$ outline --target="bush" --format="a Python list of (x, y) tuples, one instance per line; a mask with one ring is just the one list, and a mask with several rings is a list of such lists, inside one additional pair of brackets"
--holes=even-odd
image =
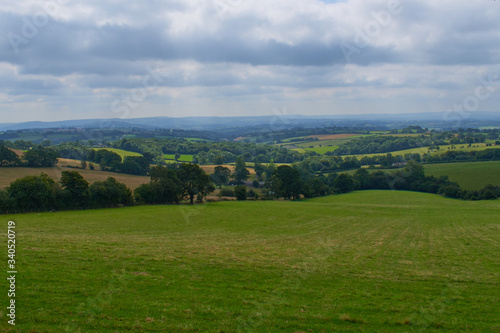
[(247, 196), (247, 191), (245, 186), (239, 185), (235, 187), (234, 193), (238, 201), (239, 200), (246, 200)]

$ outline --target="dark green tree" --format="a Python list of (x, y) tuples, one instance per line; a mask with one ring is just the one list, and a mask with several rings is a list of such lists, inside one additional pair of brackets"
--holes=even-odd
[(7, 192), (9, 195), (15, 202), (17, 208), (23, 211), (44, 211), (56, 208), (56, 198), (59, 188), (56, 182), (46, 174), (42, 173), (40, 176), (27, 176), (16, 180), (7, 187)]
[(247, 168), (246, 170), (246, 165), (245, 161), (244, 156), (239, 156), (236, 160), (235, 166), (235, 170), (233, 174), (233, 178), (234, 178), (237, 184), (243, 184), (243, 181), (247, 180), (250, 174), (248, 170)]
[(342, 193), (346, 193), (350, 192), (355, 189), (354, 188), (354, 182), (353, 177), (345, 173), (341, 173), (335, 180), (333, 184), (334, 188), (335, 189), (339, 192)]
[(234, 188), (234, 193), (236, 198), (241, 201), (242, 200), (246, 200), (247, 196), (247, 190), (245, 186), (239, 185)]
[(190, 204), (194, 204), (194, 197), (200, 192), (204, 192), (206, 185), (210, 182), (210, 178), (198, 165), (194, 164), (186, 163), (182, 163), (177, 171), (178, 178), (180, 179), (182, 186), (184, 195), (190, 198)]
[(63, 200), (60, 204), (69, 208), (81, 208), (86, 207), (89, 203), (90, 198), (89, 183), (78, 172), (74, 171), (62, 171), (60, 181), (62, 187), (62, 191), (61, 193)]
[(299, 199), (302, 192), (303, 194), (303, 183), (301, 179), (300, 174), (298, 171), (287, 165), (280, 165), (275, 171), (273, 175), (270, 180), (270, 187), (277, 197), (282, 197), (286, 199)]
[(213, 182), (221, 189), (222, 185), (227, 185), (229, 181), (231, 175), (231, 171), (227, 167), (221, 166), (219, 165), (214, 168), (214, 172), (210, 177)]
[(39, 147), (34, 149), (26, 151), (23, 157), (27, 162), (28, 167), (50, 167), (54, 166), (57, 162), (58, 153), (55, 150), (41, 147)]
[(6, 147), (2, 145), (0, 145), (0, 167), (7, 166), (16, 166), (20, 164), (20, 161), (17, 154), (13, 151)]
[(104, 181), (96, 181), (90, 185), (89, 189), (91, 193), (92, 200), (94, 207), (114, 207), (122, 205), (125, 206), (129, 206), (133, 204), (133, 200), (132, 193), (128, 187), (124, 184), (117, 181), (113, 177), (108, 177), (108, 179)]

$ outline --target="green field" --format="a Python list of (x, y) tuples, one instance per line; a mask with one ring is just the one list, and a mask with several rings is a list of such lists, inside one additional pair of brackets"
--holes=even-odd
[(121, 156), (123, 160), (126, 156), (142, 156), (142, 154), (134, 152), (132, 152), (120, 149), (112, 148), (93, 148), (95, 151), (104, 149), (110, 151), (111, 151)]
[(472, 162), (456, 163), (434, 164), (424, 165), (426, 173), (426, 175), (438, 177), (444, 175), (448, 175), (450, 180), (458, 183), (462, 188), (472, 190), (479, 190), (489, 184), (500, 186), (500, 161), (488, 161), (484, 162)]
[[(443, 154), (449, 151), (465, 152), (476, 151), (480, 151), (492, 148), (499, 148), (495, 146), (489, 147), (486, 146), (486, 143), (478, 143), (469, 148), (467, 144), (462, 144), (454, 145), (453, 150), (451, 145), (443, 145), (439, 146), (439, 150), (434, 150), (430, 151), (432, 155), (438, 155)], [(356, 157), (360, 159), (365, 156), (371, 157), (376, 156), (385, 155), (389, 153), (393, 156), (401, 155), (404, 156), (405, 154), (412, 153), (425, 154), (429, 153), (428, 147), (418, 147), (420, 148), (406, 149), (407, 150), (394, 151), (386, 153), (361, 154), (357, 155), (342, 155), (345, 156)]]
[[(192, 162), (193, 156), (194, 155), (181, 154), (179, 161), (180, 162)], [(174, 160), (175, 162), (175, 154), (164, 154), (163, 157), (167, 160)]]
[[(500, 260), (497, 254), (500, 243), (499, 201), (465, 202), (422, 193), (381, 191), (365, 191), (299, 202), (270, 201), (258, 202), (223, 202), (191, 206), (146, 206), (129, 208), (3, 216), (5, 231), (9, 220), (16, 221), (17, 259), (16, 324), (9, 332), (308, 332), (499, 332)], [(6, 296), (1, 312), (0, 331), (9, 333), (6, 312)], [(4, 277), (3, 289), (7, 294), (8, 286)]]

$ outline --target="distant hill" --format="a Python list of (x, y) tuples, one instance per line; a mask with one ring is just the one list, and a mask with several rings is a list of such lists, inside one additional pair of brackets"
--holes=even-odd
[(384, 126), (391, 128), (413, 125), (438, 129), (445, 128), (461, 127), (500, 126), (500, 112), (473, 112), (462, 118), (457, 113), (437, 113), (380, 114), (330, 115), (307, 116), (303, 115), (289, 115), (234, 117), (159, 117), (124, 119), (117, 118), (111, 119), (97, 119), (71, 120), (47, 122), (36, 121), (17, 123), (0, 123), (0, 131), (27, 129), (66, 128), (128, 128), (214, 130), (221, 128), (240, 127), (267, 126), (278, 129), (284, 129), (298, 127), (356, 126)]

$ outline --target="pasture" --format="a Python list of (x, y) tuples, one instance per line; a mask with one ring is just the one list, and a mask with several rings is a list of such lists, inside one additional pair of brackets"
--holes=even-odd
[[(3, 216), (3, 221), (16, 221), (18, 285), (16, 296), (17, 321), (15, 327), (8, 327), (3, 306), (0, 328), (3, 332), (336, 332), (493, 332), (499, 330), (500, 260), (496, 254), (500, 243), (499, 201), (464, 202), (421, 193), (381, 191), (365, 191), (304, 201), (224, 202), (190, 206), (145, 206), (128, 208)], [(7, 291), (6, 279), (1, 286)]]
[[(183, 154), (182, 153), (178, 161), (181, 162), (192, 162), (193, 158), (193, 155)], [(164, 154), (163, 157), (166, 161), (167, 160), (175, 161), (175, 154)]]
[(448, 175), (450, 180), (458, 183), (462, 188), (472, 190), (479, 190), (489, 184), (500, 186), (500, 161), (485, 161), (483, 162), (471, 162), (455, 163), (433, 164), (424, 165), (426, 175), (438, 177), (444, 175)]

